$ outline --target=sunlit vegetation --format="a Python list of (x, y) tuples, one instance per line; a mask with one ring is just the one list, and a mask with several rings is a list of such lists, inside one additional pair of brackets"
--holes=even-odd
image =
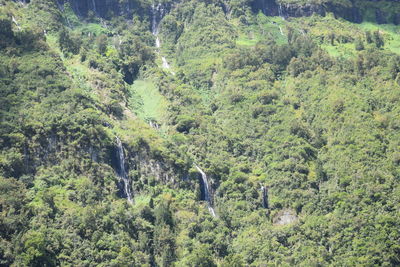
[[(163, 12), (158, 22), (161, 47), (157, 50), (152, 30), (152, 2), (143, 0), (119, 1), (107, 12), (92, 9), (79, 15), (70, 2), (60, 7), (52, 0), (33, 0), (28, 3), (0, 0), (0, 266), (376, 266), (398, 266), (400, 262), (400, 182), (400, 47), (399, 26), (389, 23), (377, 24), (370, 9), (379, 7), (391, 23), (400, 4), (392, 1), (355, 1), (365, 21), (357, 24), (332, 14), (285, 18), (268, 16), (252, 7), (253, 1), (174, 1), (160, 1)], [(305, 4), (351, 6), (348, 0), (325, 0), (321, 1), (283, 0), (277, 3), (301, 6)], [(194, 162), (207, 174), (216, 218), (209, 212), (200, 175)], [(130, 182), (128, 186), (133, 193), (133, 203), (127, 202), (121, 167)], [(171, 71), (161, 67), (161, 55), (171, 64)], [(115, 13), (120, 6), (128, 9)]]

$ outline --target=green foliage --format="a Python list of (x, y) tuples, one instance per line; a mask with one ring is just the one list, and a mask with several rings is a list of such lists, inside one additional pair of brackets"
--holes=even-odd
[(196, 247), (195, 247), (192, 252), (190, 256), (188, 258), (188, 262), (186, 266), (190, 266), (195, 267), (193, 266), (208, 267), (213, 267), (217, 266), (214, 261), (209, 247), (205, 245), (200, 245)]
[(95, 43), (96, 41), (97, 50), (99, 54), (104, 55), (106, 51), (107, 47), (107, 37), (103, 34), (102, 34), (97, 37)]
[(60, 31), (59, 36), (59, 46), (61, 50), (61, 51), (69, 53), (75, 54), (75, 55), (79, 53), (80, 47), (81, 46), (80, 37), (76, 36), (77, 35), (71, 36), (69, 33), (67, 29), (64, 28)]
[(373, 36), (373, 40), (377, 48), (380, 48), (384, 46), (384, 42), (383, 38), (380, 33), (379, 31), (374, 31)]
[[(360, 265), (399, 266), (399, 256), (400, 154), (399, 124), (400, 72), (398, 25), (354, 24), (330, 15), (284, 19), (251, 13), (250, 1), (183, 1), (172, 5), (172, 1), (161, 1), (167, 13), (160, 22), (161, 49), (154, 48), (155, 38), (150, 31), (151, 17), (147, 16), (152, 4), (148, 1), (118, 1), (118, 5), (130, 5), (133, 19), (110, 13), (100, 20), (93, 11), (84, 19), (77, 16), (67, 2), (63, 13), (58, 10), (54, 1), (32, 1), (26, 8), (12, 1), (3, 1), (0, 5), (0, 266), (299, 266)], [(216, 217), (210, 214), (202, 197), (201, 175), (192, 163), (198, 164), (206, 172)], [(385, 13), (397, 6), (395, 2), (380, 1), (365, 4), (364, 17), (370, 16), (370, 7), (380, 7)], [(176, 74), (164, 71), (156, 65), (162, 55), (167, 58)], [(311, 3), (351, 8), (350, 1), (312, 1)], [(125, 189), (124, 178), (133, 194), (133, 204), (122, 198)], [(126, 177), (122, 176), (120, 153), (116, 137), (121, 141)], [(303, 5), (305, 1), (279, 1), (284, 4)], [(10, 19), (10, 15), (19, 18), (21, 30)]]
[(360, 51), (365, 49), (363, 41), (360, 39), (356, 39), (355, 44), (355, 49), (358, 51)]

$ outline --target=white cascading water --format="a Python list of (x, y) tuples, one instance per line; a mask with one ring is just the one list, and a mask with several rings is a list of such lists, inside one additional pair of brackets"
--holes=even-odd
[(152, 5), (152, 32), (154, 36), (155, 34), (155, 37), (158, 33), (158, 28), (157, 17), (157, 13), (158, 5), (156, 9), (156, 7), (154, 3)]
[(21, 27), (20, 27), (18, 22), (17, 21), (13, 15), (12, 17), (12, 21), (17, 27), (19, 31), (21, 31)]
[(262, 204), (263, 208), (268, 209), (268, 203), (267, 188), (265, 186), (261, 186), (262, 196)]
[(97, 15), (97, 11), (96, 4), (95, 0), (92, 0), (92, 4), (94, 13)]
[(202, 177), (203, 186), (204, 190), (204, 195), (205, 201), (207, 201), (208, 208), (210, 212), (213, 217), (216, 217), (216, 214), (213, 207), (212, 206), (210, 194), (209, 185), (208, 180), (206, 175), (200, 168), (197, 164), (194, 164), (195, 168), (198, 170)]
[(168, 69), (170, 69), (170, 66), (165, 57), (162, 56), (161, 58), (162, 60), (162, 64), (163, 68)]
[(282, 6), (283, 5), (279, 4), (279, 10), (278, 8), (279, 12), (279, 16), (284, 20), (285, 20), (285, 16), (283, 15)]
[[(158, 36), (159, 30), (159, 25), (158, 16), (161, 19), (164, 13), (165, 12), (162, 4), (158, 4), (157, 7), (153, 2), (152, 7), (152, 33), (156, 38), (155, 44), (157, 49), (160, 49), (161, 45), (161, 44), (160, 40)], [(164, 56), (161, 56), (162, 63), (162, 67), (165, 69), (166, 69), (170, 70), (170, 66), (167, 60)], [(172, 74), (175, 75), (175, 73), (171, 71)]]
[(160, 40), (158, 36), (156, 36), (156, 48), (160, 48), (161, 45)]
[(117, 149), (119, 164), (119, 170), (118, 175), (121, 181), (122, 179), (124, 186), (124, 192), (126, 196), (128, 201), (131, 203), (133, 202), (132, 199), (132, 194), (130, 186), (129, 181), (125, 168), (125, 160), (123, 148), (121, 140), (117, 137), (116, 138), (117, 145)]

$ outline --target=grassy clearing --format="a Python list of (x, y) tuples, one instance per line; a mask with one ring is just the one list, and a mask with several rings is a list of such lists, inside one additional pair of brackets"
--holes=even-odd
[(321, 48), (327, 51), (331, 56), (336, 57), (350, 58), (355, 56), (356, 54), (355, 45), (352, 43), (348, 43), (335, 45), (335, 46), (324, 43), (324, 44), (321, 45)]
[(148, 205), (151, 199), (151, 196), (149, 195), (143, 194), (139, 194), (134, 196), (134, 202), (133, 206), (136, 208), (140, 208), (145, 206)]
[[(325, 17), (315, 16), (292, 19), (291, 26), (305, 31), (332, 56), (337, 57), (343, 57), (347, 58), (351, 57), (355, 57), (358, 53), (355, 48), (355, 40), (357, 39), (362, 40), (366, 49), (375, 47), (375, 44), (367, 44), (365, 35), (366, 31), (373, 32), (379, 30), (383, 35), (385, 42), (383, 49), (400, 54), (400, 27), (392, 24), (378, 24), (371, 22), (364, 22), (360, 24), (356, 24), (340, 19), (335, 19), (332, 14), (329, 14)], [(334, 40), (333, 45), (330, 40), (333, 35)]]
[(103, 34), (108, 34), (110, 31), (101, 25), (96, 23), (86, 23), (88, 24), (83, 24), (75, 29), (76, 32), (89, 33), (91, 33), (97, 36)]
[(239, 46), (254, 46), (260, 41), (267, 39), (267, 38), (275, 40), (278, 44), (282, 44), (287, 43), (286, 29), (285, 22), (282, 18), (278, 17), (268, 17), (261, 13), (259, 13), (256, 18), (256, 24), (251, 26), (241, 27), (238, 28), (239, 36), (235, 43)]
[(167, 105), (167, 100), (162, 96), (153, 82), (148, 80), (137, 80), (130, 87), (130, 91), (131, 95), (129, 101), (129, 106), (132, 111), (136, 113), (137, 116), (146, 121), (155, 121), (159, 123), (163, 121), (163, 117), (166, 113)]
[(359, 25), (359, 27), (365, 31), (374, 31), (378, 30), (383, 33), (385, 44), (384, 48), (390, 50), (390, 51), (395, 53), (400, 54), (400, 26), (399, 26), (392, 24), (377, 24), (369, 22), (365, 22)]

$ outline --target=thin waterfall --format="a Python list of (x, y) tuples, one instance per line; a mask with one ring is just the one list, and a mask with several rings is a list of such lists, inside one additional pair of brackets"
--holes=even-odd
[(156, 43), (156, 48), (160, 48), (161, 46), (160, 40), (158, 36), (156, 36), (156, 40), (155, 45)]
[(97, 15), (96, 1), (95, 3), (96, 0), (92, 0), (92, 4), (94, 13)]
[(268, 188), (264, 186), (261, 186), (262, 198), (262, 204), (263, 208), (268, 209)]
[(170, 69), (170, 66), (165, 57), (162, 56), (161, 58), (162, 60), (162, 64), (163, 68), (168, 69)]
[[(152, 16), (152, 34), (156, 37), (155, 44), (156, 48), (159, 50), (161, 47), (161, 42), (159, 36), (158, 37), (159, 31), (159, 22), (162, 18), (164, 14), (165, 11), (163, 6), (160, 2), (157, 6), (153, 3), (151, 7), (152, 11), (151, 10)], [(162, 67), (171, 71), (171, 72), (174, 76), (176, 74), (174, 72), (170, 70), (170, 66), (167, 60), (164, 56), (161, 56), (162, 63)]]
[(278, 7), (279, 16), (284, 20), (285, 20), (285, 17), (283, 13), (282, 6), (280, 3)]
[(28, 149), (27, 145), (25, 142), (23, 149), (23, 155), (24, 165), (25, 171), (28, 171), (29, 166), (29, 162)]
[(210, 193), (208, 180), (206, 175), (200, 168), (197, 164), (194, 164), (195, 167), (201, 175), (204, 192), (204, 200), (208, 202), (207, 203), (209, 211), (213, 217), (216, 217), (216, 214), (212, 205)]
[(15, 18), (16, 17), (12, 16), (12, 22), (15, 24), (19, 31), (21, 31), (21, 28), (18, 22)]
[(152, 31), (153, 35), (157, 36), (156, 35), (158, 34), (158, 30), (157, 15), (157, 10), (154, 3), (152, 5)]
[(116, 137), (117, 147), (117, 155), (119, 168), (118, 171), (118, 175), (120, 179), (123, 183), (124, 188), (124, 192), (129, 202), (132, 203), (132, 194), (130, 185), (128, 177), (126, 172), (125, 165), (125, 160), (123, 148), (121, 141), (118, 137)]

